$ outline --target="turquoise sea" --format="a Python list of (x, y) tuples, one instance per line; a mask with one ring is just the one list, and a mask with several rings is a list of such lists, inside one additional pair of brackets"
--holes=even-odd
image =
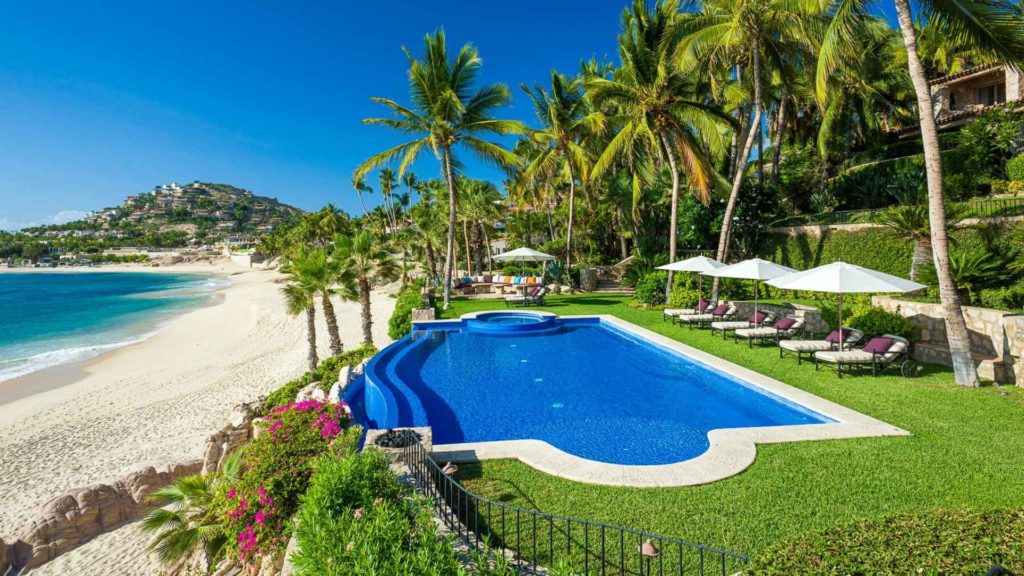
[(202, 275), (135, 272), (33, 272), (29, 273), (0, 274), (0, 382), (51, 366), (84, 360), (109, 350), (145, 339), (173, 318), (188, 310), (212, 302), (213, 292), (227, 284), (226, 280)]

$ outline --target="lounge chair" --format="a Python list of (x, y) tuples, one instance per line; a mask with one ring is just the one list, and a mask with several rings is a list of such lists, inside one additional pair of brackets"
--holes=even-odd
[(814, 356), (816, 370), (820, 363), (830, 364), (834, 365), (838, 375), (841, 379), (844, 365), (849, 369), (855, 367), (871, 367), (872, 376), (877, 376), (879, 371), (899, 361), (905, 360), (909, 350), (910, 344), (907, 339), (889, 334), (871, 339), (862, 349), (826, 351), (815, 352)]
[[(830, 351), (836, 350), (840, 341), (839, 330), (834, 330), (823, 340), (804, 340), (792, 339), (778, 341), (780, 359), (786, 353), (795, 354), (800, 365), (804, 356), (811, 357), (817, 352)], [(845, 336), (844, 349), (851, 347), (863, 338), (863, 333), (858, 330), (844, 327), (842, 332)]]
[(663, 310), (663, 320), (668, 319), (674, 323), (676, 318), (680, 316), (699, 314), (705, 313), (709, 309), (713, 309), (713, 305), (711, 302), (704, 300), (700, 300), (694, 308), (680, 309), (673, 309), (667, 308)]
[(709, 313), (678, 316), (677, 320), (681, 325), (686, 324), (690, 329), (694, 326), (702, 327), (711, 324), (712, 322), (730, 320), (735, 314), (737, 310), (736, 306), (724, 303), (719, 305)]
[(752, 347), (754, 342), (763, 342), (769, 340), (777, 343), (783, 340), (795, 338), (803, 329), (805, 322), (804, 318), (783, 317), (777, 320), (773, 326), (768, 326), (738, 329), (733, 332), (734, 342), (738, 342), (739, 338), (748, 340), (748, 347)]
[(543, 305), (544, 301), (544, 297), (547, 291), (546, 287), (540, 286), (535, 286), (529, 290), (526, 294), (520, 295), (509, 295), (504, 298), (506, 306), (524, 306)]
[(717, 331), (721, 332), (724, 340), (730, 332), (740, 329), (762, 327), (770, 323), (774, 320), (774, 314), (770, 312), (758, 311), (753, 314), (745, 321), (717, 321), (711, 323), (711, 328), (712, 334)]

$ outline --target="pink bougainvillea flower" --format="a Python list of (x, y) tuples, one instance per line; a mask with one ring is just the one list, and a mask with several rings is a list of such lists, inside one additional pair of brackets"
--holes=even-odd
[(235, 488), (233, 488), (228, 491), (227, 496), (228, 500), (233, 500), (235, 497), (237, 492)]
[(265, 521), (269, 514), (264, 513), (263, 509), (256, 512), (254, 518), (256, 523), (260, 524), (264, 524)]

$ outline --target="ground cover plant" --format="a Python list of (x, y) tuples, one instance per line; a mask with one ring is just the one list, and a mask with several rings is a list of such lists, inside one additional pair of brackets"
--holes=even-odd
[[(919, 378), (905, 379), (892, 370), (877, 378), (863, 375), (838, 379), (832, 371), (816, 371), (812, 365), (797, 366), (795, 360), (780, 361), (773, 346), (750, 348), (711, 336), (708, 331), (682, 328), (663, 321), (659, 310), (630, 307), (628, 297), (580, 295), (550, 297), (543, 309), (559, 314), (611, 314), (912, 432), (910, 436), (760, 445), (755, 463), (740, 475), (704, 486), (676, 488), (642, 489), (587, 485), (553, 477), (510, 459), (461, 466), (457, 478), (480, 495), (528, 508), (636, 528), (755, 556), (772, 546), (799, 537), (853, 523), (941, 509), (978, 511), (1024, 507), (1024, 441), (1019, 424), (1024, 418), (1024, 392), (1011, 387), (970, 389), (954, 385), (950, 369), (927, 365)], [(447, 316), (504, 306), (499, 302), (457, 300)], [(889, 551), (894, 554), (912, 547), (903, 545)], [(970, 532), (957, 533), (957, 537), (972, 538)]]

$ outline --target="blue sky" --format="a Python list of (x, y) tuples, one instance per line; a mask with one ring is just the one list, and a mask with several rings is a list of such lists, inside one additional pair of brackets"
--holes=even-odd
[[(532, 121), (526, 96), (517, 87), (522, 82), (543, 82), (552, 68), (573, 72), (582, 57), (614, 55), (614, 41), (623, 0), (583, 1), (522, 0), (515, 2), (150, 2), (102, 2), (89, 6), (71, 1), (8, 3), (0, 20), (0, 224), (0, 230), (70, 218), (77, 213), (120, 202), (125, 195), (145, 191), (162, 182), (199, 180), (232, 183), (310, 210), (331, 201), (354, 213), (360, 209), (348, 182), (357, 163), (399, 139), (385, 129), (362, 125), (361, 119), (384, 111), (367, 99), (374, 94), (407, 101), (405, 45), (418, 52), (424, 34), (443, 25), (453, 46), (473, 41), (484, 60), (483, 81), (508, 83), (515, 96), (506, 116)], [(419, 176), (434, 177), (439, 169), (429, 155), (415, 167)], [(468, 161), (471, 175), (497, 177), (490, 169)]]
[[(127, 2), (119, 0), (88, 3), (56, 0), (48, 2), (7, 2), (0, 21), (0, 230), (66, 220), (167, 182), (200, 180), (229, 183), (311, 210), (331, 201), (354, 213), (360, 209), (349, 183), (354, 167), (371, 154), (401, 141), (386, 129), (362, 125), (360, 119), (384, 112), (367, 98), (380, 95), (407, 102), (405, 45), (419, 53), (424, 34), (443, 25), (453, 48), (473, 41), (484, 60), (483, 81), (507, 83), (515, 97), (505, 116), (532, 121), (532, 111), (518, 84), (545, 82), (552, 68), (572, 73), (582, 57), (615, 57), (615, 38), (625, 0), (411, 1), (303, 1)], [(422, 178), (438, 175), (437, 164), (429, 154), (414, 169)], [(464, 158), (472, 176), (497, 179), (495, 171)]]

